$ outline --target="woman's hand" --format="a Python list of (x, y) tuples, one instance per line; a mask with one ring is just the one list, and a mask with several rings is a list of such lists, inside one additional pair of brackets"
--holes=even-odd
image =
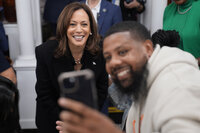
[(100, 113), (96, 110), (92, 109), (89, 107), (79, 102), (69, 99), (62, 98), (59, 100), (59, 104), (63, 107), (68, 109), (72, 111), (65, 111), (61, 112), (60, 117), (63, 123), (62, 126), (62, 130), (67, 133), (122, 133), (122, 132), (112, 121), (102, 114)]

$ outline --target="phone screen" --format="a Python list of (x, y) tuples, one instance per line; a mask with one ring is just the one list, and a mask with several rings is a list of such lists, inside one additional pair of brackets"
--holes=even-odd
[(61, 96), (64, 97), (70, 98), (83, 103), (93, 108), (97, 109), (97, 100), (96, 87), (94, 79), (94, 75), (92, 71), (90, 70), (80, 70), (82, 71), (65, 72), (60, 75), (58, 79), (60, 87)]

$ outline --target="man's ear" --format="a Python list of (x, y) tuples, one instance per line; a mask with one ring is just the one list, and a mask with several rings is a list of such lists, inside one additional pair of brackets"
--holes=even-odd
[(154, 49), (153, 48), (153, 44), (151, 40), (147, 40), (144, 42), (144, 46), (148, 56), (148, 58), (150, 58), (152, 54)]

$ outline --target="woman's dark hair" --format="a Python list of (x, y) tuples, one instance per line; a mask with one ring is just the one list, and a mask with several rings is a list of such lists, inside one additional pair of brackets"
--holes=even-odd
[(55, 57), (60, 57), (67, 54), (69, 51), (68, 41), (67, 34), (67, 30), (70, 24), (70, 21), (72, 16), (74, 12), (80, 9), (83, 9), (87, 14), (89, 18), (91, 33), (93, 34), (89, 36), (87, 41), (86, 44), (85, 49), (94, 55), (99, 52), (100, 48), (99, 47), (100, 37), (97, 30), (97, 25), (94, 18), (92, 13), (90, 9), (86, 4), (82, 3), (74, 2), (75, 3), (68, 4), (62, 11), (58, 19), (57, 25), (56, 38), (57, 39), (59, 43), (58, 47), (55, 52)]
[(19, 98), (19, 94), (15, 84), (11, 81), (8, 79), (2, 76), (0, 76), (0, 112), (0, 133), (20, 133), (21, 130), (19, 122), (19, 113), (18, 106)]
[(161, 29), (157, 30), (152, 36), (152, 40), (155, 48), (156, 43), (157, 45), (158, 43), (161, 47), (165, 46), (174, 47), (178, 47), (178, 46), (180, 42), (180, 37), (178, 32), (174, 30), (162, 30)]

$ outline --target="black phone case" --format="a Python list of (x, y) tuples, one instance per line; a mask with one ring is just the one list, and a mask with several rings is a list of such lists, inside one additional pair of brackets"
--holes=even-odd
[(74, 100), (79, 101), (93, 108), (97, 109), (97, 98), (95, 81), (94, 79), (94, 75), (92, 71), (87, 69), (87, 70), (76, 71), (70, 72), (65, 72), (60, 75), (58, 79), (58, 80), (60, 87), (60, 94), (62, 97), (66, 97)]

